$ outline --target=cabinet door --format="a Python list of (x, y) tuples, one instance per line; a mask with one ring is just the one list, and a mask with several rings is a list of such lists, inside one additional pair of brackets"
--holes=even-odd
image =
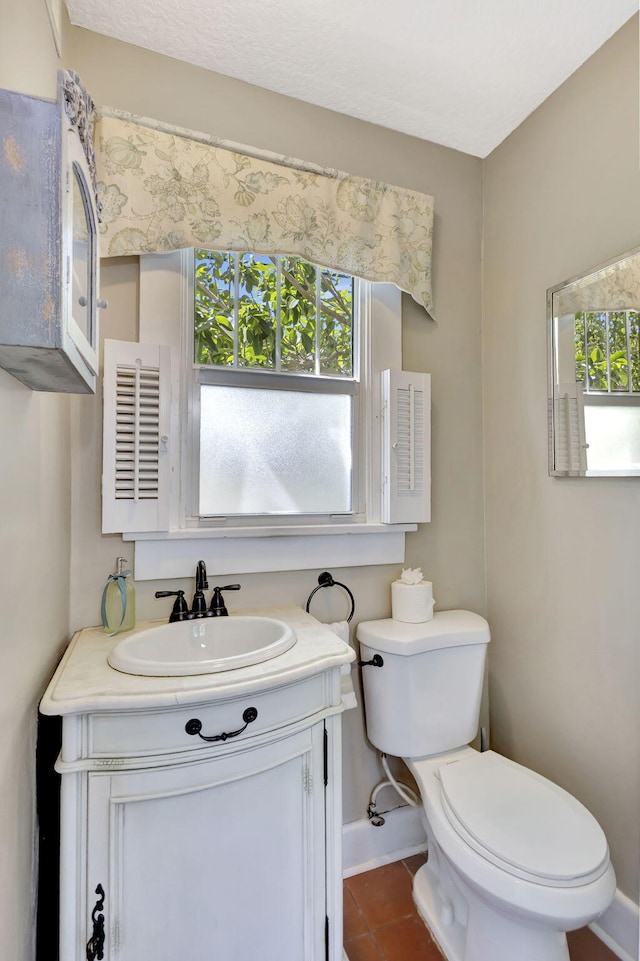
[(76, 130), (69, 126), (63, 133), (63, 160), (65, 167), (65, 192), (63, 198), (63, 212), (62, 227), (65, 263), (65, 272), (62, 294), (62, 311), (63, 345), (71, 353), (78, 352), (92, 374), (98, 374), (98, 334), (97, 301), (99, 280), (97, 219), (91, 178), (83, 149)]
[(91, 934), (91, 913), (99, 883), (105, 889), (105, 961), (255, 961), (268, 958), (277, 961), (321, 961), (325, 955), (325, 827), (323, 723), (312, 728), (261, 747), (201, 761), (138, 772), (89, 775), (88, 800), (87, 941)]

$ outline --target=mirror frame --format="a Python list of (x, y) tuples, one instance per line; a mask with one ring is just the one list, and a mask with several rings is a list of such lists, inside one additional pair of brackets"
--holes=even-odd
[(640, 246), (637, 246), (596, 266), (591, 269), (576, 275), (547, 289), (547, 413), (548, 435), (548, 465), (549, 475), (553, 477), (596, 477), (600, 478), (621, 477), (636, 477), (639, 472), (618, 472), (590, 474), (583, 470), (570, 471), (562, 470), (556, 470), (555, 461), (555, 440), (556, 418), (554, 400), (556, 354), (554, 331), (553, 299), (555, 294), (572, 285), (604, 270), (640, 255)]

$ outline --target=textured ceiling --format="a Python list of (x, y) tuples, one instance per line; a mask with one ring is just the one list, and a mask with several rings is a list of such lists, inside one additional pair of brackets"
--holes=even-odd
[(483, 157), (498, 144), (638, 10), (638, 0), (380, 0), (226, 0), (105, 0), (67, 0), (70, 18), (76, 25), (320, 106)]

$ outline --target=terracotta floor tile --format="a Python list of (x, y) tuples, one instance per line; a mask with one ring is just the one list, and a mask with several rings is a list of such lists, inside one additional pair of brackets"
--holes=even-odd
[(408, 916), (415, 911), (412, 895), (412, 877), (401, 862), (395, 862), (374, 870), (348, 878), (345, 883), (371, 930)]
[[(344, 946), (350, 961), (442, 961), (442, 956), (416, 911), (411, 894), (413, 875), (425, 860), (425, 856), (420, 854), (344, 880)], [(568, 940), (571, 961), (618, 961), (612, 951), (587, 928), (568, 933)]]
[(347, 941), (369, 933), (369, 928), (350, 891), (345, 884), (343, 888), (343, 938), (345, 942)]
[(616, 955), (588, 928), (581, 929), (568, 933), (567, 938), (569, 945), (570, 955), (571, 961), (617, 961)]
[(348, 957), (349, 961), (386, 961), (378, 946), (374, 940), (372, 935), (368, 934), (367, 935), (345, 942), (344, 947)]
[(419, 917), (414, 916), (397, 921), (376, 930), (374, 936), (387, 961), (442, 961), (442, 956), (424, 924)]
[(403, 864), (405, 865), (412, 875), (415, 875), (419, 868), (425, 864), (427, 860), (427, 852), (422, 852), (403, 859)]

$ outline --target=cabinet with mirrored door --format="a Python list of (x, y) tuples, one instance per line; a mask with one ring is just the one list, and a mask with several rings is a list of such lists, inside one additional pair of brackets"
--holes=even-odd
[(98, 308), (107, 305), (99, 299), (98, 205), (92, 140), (93, 102), (72, 72), (60, 71), (57, 102), (33, 98), (7, 90), (0, 90), (0, 365), (33, 390), (94, 393), (98, 364)]

